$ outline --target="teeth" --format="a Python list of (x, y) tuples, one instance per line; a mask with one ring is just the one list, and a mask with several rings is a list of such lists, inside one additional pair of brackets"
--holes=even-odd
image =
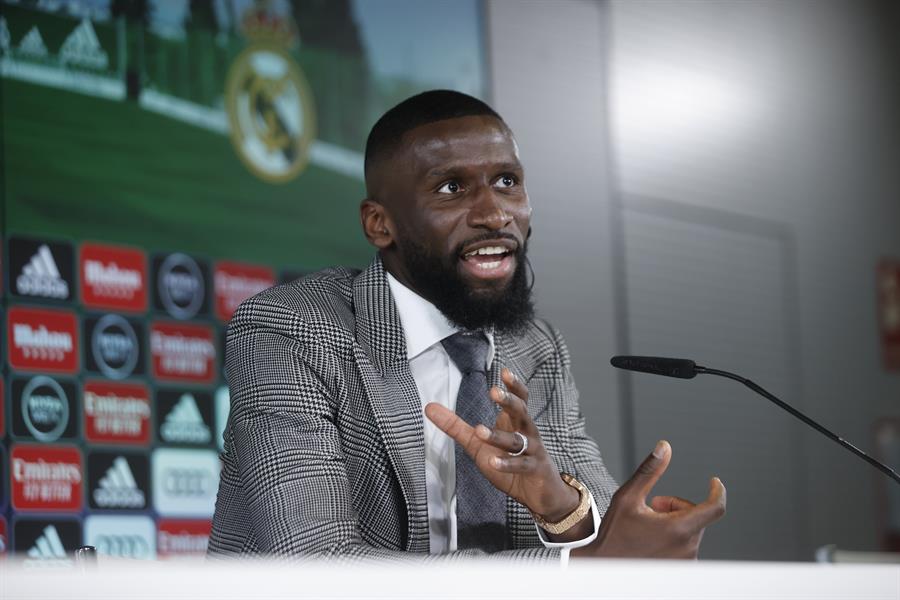
[(483, 247), (471, 252), (467, 253), (466, 256), (481, 255), (490, 255), (503, 254), (507, 252), (507, 249), (503, 247)]
[(487, 270), (496, 268), (501, 265), (501, 261), (493, 261), (491, 262), (477, 263), (477, 265), (480, 269)]

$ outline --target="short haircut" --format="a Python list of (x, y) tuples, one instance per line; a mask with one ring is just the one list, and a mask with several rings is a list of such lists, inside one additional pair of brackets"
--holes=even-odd
[(450, 90), (430, 90), (411, 97), (401, 102), (389, 110), (375, 123), (368, 136), (365, 151), (364, 173), (368, 174), (371, 165), (392, 153), (399, 147), (402, 136), (407, 132), (418, 127), (435, 122), (460, 117), (488, 115), (502, 121), (502, 117), (483, 101), (463, 93)]

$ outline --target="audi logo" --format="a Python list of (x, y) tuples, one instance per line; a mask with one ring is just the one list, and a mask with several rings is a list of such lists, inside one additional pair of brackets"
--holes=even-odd
[(163, 482), (163, 488), (165, 492), (171, 495), (184, 496), (204, 496), (209, 495), (213, 477), (208, 471), (200, 469), (180, 468), (172, 468), (165, 471)]
[(150, 558), (150, 545), (146, 539), (139, 535), (101, 535), (94, 539), (93, 543), (99, 553), (110, 556), (138, 559)]

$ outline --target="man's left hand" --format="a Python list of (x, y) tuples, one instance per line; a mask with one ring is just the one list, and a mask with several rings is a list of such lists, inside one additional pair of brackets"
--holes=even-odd
[[(539, 433), (527, 410), (528, 389), (507, 369), (502, 369), (501, 378), (507, 389), (491, 388), (489, 395), (502, 409), (498, 415), (493, 429), (481, 424), (472, 427), (452, 411), (438, 403), (429, 403), (425, 408), (425, 414), (434, 424), (461, 445), (472, 458), (478, 468), (493, 485), (549, 522), (558, 522), (577, 508), (580, 499), (578, 491), (564, 482), (544, 447)], [(509, 455), (522, 449), (522, 441), (515, 431), (527, 437), (527, 451), (517, 457)]]

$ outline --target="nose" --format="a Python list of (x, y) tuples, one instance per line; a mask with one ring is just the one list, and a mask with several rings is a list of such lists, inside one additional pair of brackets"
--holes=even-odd
[(476, 196), (468, 214), (468, 223), (470, 227), (486, 229), (494, 231), (502, 230), (513, 221), (513, 214), (509, 208), (507, 200), (500, 195), (492, 186), (484, 186)]

